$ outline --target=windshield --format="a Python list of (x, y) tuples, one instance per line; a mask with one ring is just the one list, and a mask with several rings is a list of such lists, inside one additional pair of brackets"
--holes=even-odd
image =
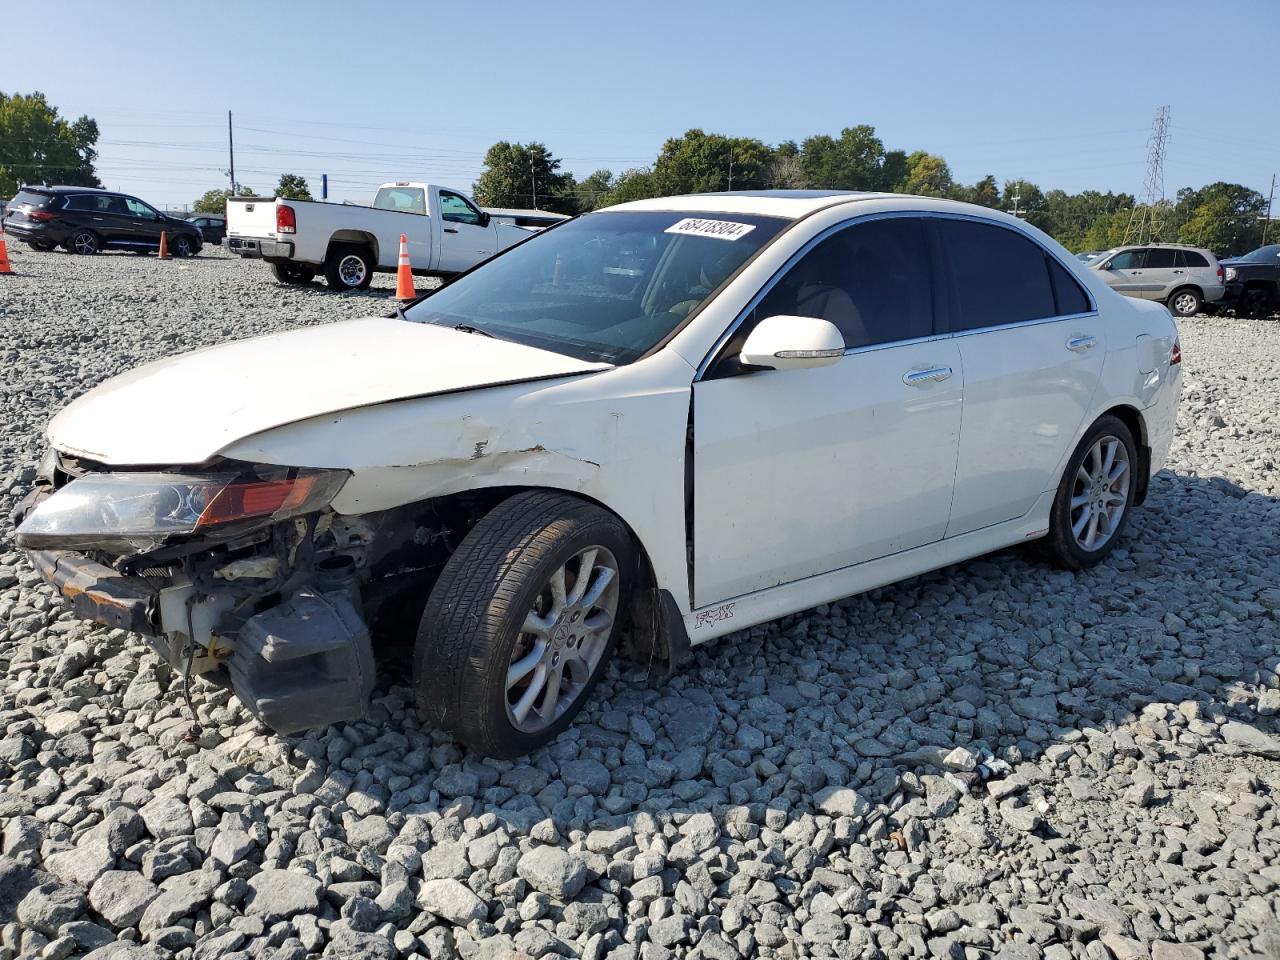
[(417, 187), (383, 187), (378, 190), (373, 202), (373, 208), (422, 214), (426, 214), (425, 193), (423, 188)]
[(1274, 244), (1261, 247), (1240, 258), (1240, 260), (1247, 262), (1271, 262), (1280, 257), (1280, 244)]
[(624, 364), (639, 358), (671, 333), (752, 255), (776, 235), (788, 221), (772, 217), (678, 212), (606, 212), (589, 214), (546, 231), (494, 258), (407, 310), (407, 320), (466, 328), (585, 360)]

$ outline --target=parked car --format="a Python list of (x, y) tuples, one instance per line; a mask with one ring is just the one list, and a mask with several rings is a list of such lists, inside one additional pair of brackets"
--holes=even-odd
[(1224, 304), (1235, 308), (1237, 314), (1254, 317), (1267, 317), (1280, 309), (1280, 244), (1271, 244), (1259, 248), (1243, 256), (1222, 261), (1225, 272), (1225, 291)]
[(305, 285), (322, 272), (331, 288), (338, 290), (367, 288), (375, 272), (391, 272), (397, 269), (400, 235), (406, 236), (412, 266), (416, 274), (444, 276), (456, 275), (537, 231), (492, 218), (463, 193), (433, 184), (400, 182), (382, 185), (371, 206), (278, 198), (230, 198), (227, 205), (227, 250), (241, 256), (267, 260), (278, 282)]
[(1213, 254), (1207, 249), (1168, 244), (1141, 246), (1124, 246), (1106, 252), (1087, 264), (1112, 288), (1127, 296), (1163, 302), (1175, 316), (1189, 317), (1199, 313), (1203, 304), (1220, 301), (1225, 294), (1224, 271)]
[(572, 721), (611, 658), (624, 618), (633, 623), (634, 656), (675, 666), (711, 638), (1014, 544), (1039, 540), (1049, 557), (1070, 570), (1091, 567), (1109, 556), (1169, 450), (1182, 379), (1176, 328), (1164, 306), (1121, 297), (1043, 232), (999, 211), (937, 199), (820, 190), (707, 194), (636, 201), (586, 215), (536, 235), (392, 315), (298, 329), (155, 362), (96, 387), (56, 415), (37, 487), (19, 506), (18, 544), (83, 617), (141, 633), (179, 670), (222, 676), (244, 705), (278, 730), (291, 731), (359, 716), (372, 686), (371, 630), (401, 649), (413, 644), (417, 704), (425, 717), (484, 754), (514, 757), (546, 743)]
[(1105, 251), (1090, 251), (1086, 252), (1081, 252), (1076, 254), (1076, 258), (1082, 262), (1087, 264), (1101, 255)]
[(164, 215), (147, 203), (129, 195), (93, 188), (74, 186), (23, 186), (14, 197), (4, 224), (4, 232), (38, 250), (51, 250), (61, 245), (73, 253), (91, 255), (106, 249), (124, 249), (142, 253), (158, 249), (162, 232), (166, 233), (169, 252), (178, 257), (192, 256), (200, 251), (202, 242), (199, 230), (184, 220)]
[(226, 220), (225, 216), (205, 214), (185, 218), (188, 222), (194, 224), (200, 231), (205, 244), (220, 245), (226, 235)]

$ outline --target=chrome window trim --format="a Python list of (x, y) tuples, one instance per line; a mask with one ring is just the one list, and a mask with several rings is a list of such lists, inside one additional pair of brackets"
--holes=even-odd
[(745, 320), (783, 277), (815, 246), (833, 234), (862, 223), (894, 218), (945, 219), (962, 220), (984, 224), (1011, 231), (1037, 246), (1045, 255), (1053, 257), (1083, 290), (1091, 308), (1088, 312), (1061, 315), (958, 331), (950, 331), (925, 337), (846, 348), (844, 355), (949, 339), (1072, 319), (1096, 317), (1098, 313), (1097, 303), (1090, 290), (1074, 276), (1074, 272), (1064, 260), (1032, 237), (1011, 225), (977, 215), (939, 211), (913, 211), (903, 210), (872, 213), (855, 216), (826, 228), (808, 241), (786, 261), (754, 296), (715, 342), (698, 367), (693, 382), (701, 382), (712, 363)]

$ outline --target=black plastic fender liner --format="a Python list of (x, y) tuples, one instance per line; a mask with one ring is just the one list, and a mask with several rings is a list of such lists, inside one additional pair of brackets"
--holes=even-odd
[(364, 715), (374, 685), (375, 667), (368, 629), (350, 590), (338, 590), (322, 593), (302, 588), (283, 603), (251, 617), (239, 631), (230, 665), (232, 688), (245, 707), (278, 732), (286, 734), (338, 722), (358, 719)]

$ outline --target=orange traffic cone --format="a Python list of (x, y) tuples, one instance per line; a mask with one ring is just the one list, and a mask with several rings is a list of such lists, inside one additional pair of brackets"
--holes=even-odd
[(163, 260), (171, 259), (167, 245), (167, 236), (165, 231), (161, 231), (158, 255), (158, 259)]
[(0, 236), (0, 275), (13, 274), (8, 257), (6, 244), (3, 236)]
[(414, 287), (406, 235), (402, 234), (400, 238), (399, 256), (397, 274), (396, 299), (402, 301), (414, 299), (418, 296)]

